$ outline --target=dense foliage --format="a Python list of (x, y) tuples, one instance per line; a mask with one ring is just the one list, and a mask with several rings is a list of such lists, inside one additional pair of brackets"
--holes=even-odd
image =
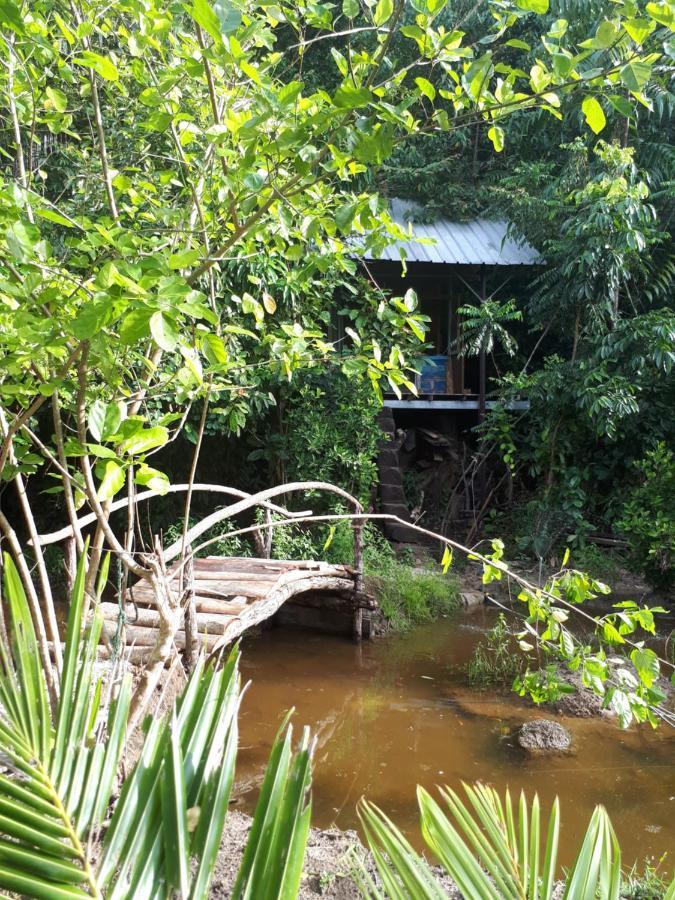
[[(438, 141), (421, 135), (397, 149), (385, 168), (390, 193), (425, 202), (428, 217), (442, 214), (451, 219), (505, 215), (541, 253), (546, 265), (518, 295), (516, 309), (523, 317), (522, 327), (508, 313), (512, 287), (507, 284), (482, 310), (466, 309), (465, 353), (477, 353), (482, 346), (500, 350), (489, 386), (495, 396), (528, 396), (532, 408), (527, 416), (497, 410), (485, 429), (492, 467), (511, 470), (507, 480), (511, 515), (496, 526), (513, 532), (518, 549), (547, 559), (562, 543), (583, 546), (591, 532), (621, 536), (619, 525), (627, 490), (639, 487), (637, 463), (660, 441), (673, 445), (673, 432), (675, 317), (673, 302), (674, 261), (672, 235), (674, 158), (672, 144), (675, 97), (672, 87), (672, 20), (664, 6), (654, 26), (647, 19), (657, 8), (648, 4), (645, 18), (637, 4), (551, 0), (542, 19), (523, 18), (512, 37), (525, 58), (520, 65), (536, 77), (540, 75), (539, 28), (547, 29), (546, 44), (569, 40), (595, 65), (622, 45), (617, 13), (630, 11), (636, 18), (627, 26), (637, 43), (657, 41), (664, 54), (653, 70), (659, 74), (637, 94), (638, 81), (617, 78), (614, 93), (594, 93), (575, 109), (563, 97), (557, 120), (548, 110), (526, 115), (519, 111), (502, 123), (503, 135), (496, 143), (484, 122), (456, 130)], [(478, 34), (487, 24), (490, 9), (483, 5), (458, 2), (452, 6), (468, 34)], [(555, 65), (568, 65), (559, 54)]]
[(636, 564), (641, 567), (651, 582), (661, 587), (669, 587), (675, 578), (675, 517), (672, 500), (675, 493), (675, 454), (661, 442), (655, 449), (647, 453), (645, 458), (636, 464), (641, 476), (641, 482), (632, 492), (629, 499), (624, 506), (618, 526), (627, 538)]

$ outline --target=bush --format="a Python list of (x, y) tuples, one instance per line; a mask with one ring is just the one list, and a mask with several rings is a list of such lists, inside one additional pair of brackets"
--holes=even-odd
[(675, 454), (661, 442), (636, 465), (641, 475), (641, 482), (632, 492), (624, 507), (618, 526), (628, 542), (633, 562), (654, 587), (667, 588), (675, 582), (675, 506), (672, 501), (675, 496)]
[[(208, 530), (196, 540), (195, 545), (199, 545), (215, 538), (214, 542), (195, 554), (198, 557), (216, 556), (227, 557), (250, 557), (254, 555), (252, 542), (248, 540), (246, 535), (227, 536), (226, 531), (235, 530), (236, 526), (232, 522), (225, 521), (214, 526)], [(165, 529), (163, 533), (164, 547), (168, 546), (180, 539), (183, 533), (183, 519), (180, 518)], [(198, 520), (191, 516), (189, 520), (189, 528), (198, 524)], [(222, 533), (226, 536), (219, 537)]]
[[(277, 419), (270, 423), (266, 434), (257, 441), (263, 445), (249, 453), (248, 460), (267, 460), (274, 477), (281, 481), (306, 480), (309, 472), (313, 479), (338, 485), (360, 500), (365, 508), (370, 504), (371, 490), (377, 479), (377, 445), (383, 436), (376, 419), (379, 406), (370, 383), (348, 378), (340, 370), (329, 368), (299, 376), (292, 393), (284, 402), (281, 427)], [(335, 496), (317, 493), (312, 504), (316, 510), (335, 512)], [(300, 502), (307, 503), (306, 497)]]

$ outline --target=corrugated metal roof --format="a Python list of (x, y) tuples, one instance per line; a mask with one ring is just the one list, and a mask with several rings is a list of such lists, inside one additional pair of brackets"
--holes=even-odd
[(412, 201), (392, 199), (390, 203), (392, 218), (407, 231), (409, 223), (416, 238), (428, 239), (434, 243), (421, 243), (417, 240), (395, 243), (388, 246), (378, 258), (400, 262), (400, 247), (404, 248), (407, 261), (461, 265), (471, 265), (512, 266), (541, 264), (542, 260), (537, 251), (528, 243), (519, 241), (508, 235), (508, 222), (504, 220), (477, 219), (462, 223), (439, 219), (432, 223), (414, 222), (423, 208)]

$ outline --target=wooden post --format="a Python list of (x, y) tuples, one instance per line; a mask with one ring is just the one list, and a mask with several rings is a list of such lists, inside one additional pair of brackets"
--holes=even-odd
[(354, 608), (353, 619), (353, 638), (355, 643), (361, 643), (363, 630), (363, 611), (360, 606)]
[(353, 638), (356, 643), (360, 643), (362, 639), (363, 611), (360, 605), (360, 596), (363, 590), (363, 520), (356, 520), (353, 525), (354, 533), (354, 585), (353, 602), (354, 606), (353, 615)]
[(270, 559), (272, 552), (272, 540), (273, 536), (272, 519), (272, 515), (270, 510), (267, 506), (265, 509), (265, 519), (267, 527), (264, 549), (266, 559)]
[(194, 664), (194, 652), (196, 648), (197, 634), (197, 626), (195, 606), (194, 579), (194, 572), (192, 551), (190, 547), (187, 553), (183, 576), (185, 603), (184, 621), (185, 625), (185, 646), (183, 660), (184, 669), (189, 673), (193, 671)]
[[(486, 354), (484, 348), (481, 348), (479, 356), (479, 424), (481, 425), (485, 422), (486, 408)], [(474, 501), (474, 507), (480, 508), (483, 502), (485, 495), (485, 484), (486, 480), (485, 461), (482, 460), (479, 467), (478, 474), (478, 502)], [(481, 283), (480, 290), (481, 304), (484, 304), (486, 299), (486, 268), (484, 263), (481, 267)]]

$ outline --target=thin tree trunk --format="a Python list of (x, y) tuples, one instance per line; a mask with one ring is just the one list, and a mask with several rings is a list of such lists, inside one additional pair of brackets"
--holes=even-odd
[[(46, 621), (48, 638), (55, 644), (54, 654), (57, 677), (60, 673), (62, 666), (62, 656), (59, 633), (50, 581), (45, 562), (42, 548), (38, 542), (38, 533), (22, 474), (18, 470), (13, 479), (22, 513), (28, 533), (33, 543), (33, 549), (40, 587), (41, 599)], [(0, 432), (4, 438), (9, 430), (4, 412), (0, 407)], [(17, 460), (14, 453), (12, 441), (10, 439), (8, 459), (12, 465), (18, 466)]]

